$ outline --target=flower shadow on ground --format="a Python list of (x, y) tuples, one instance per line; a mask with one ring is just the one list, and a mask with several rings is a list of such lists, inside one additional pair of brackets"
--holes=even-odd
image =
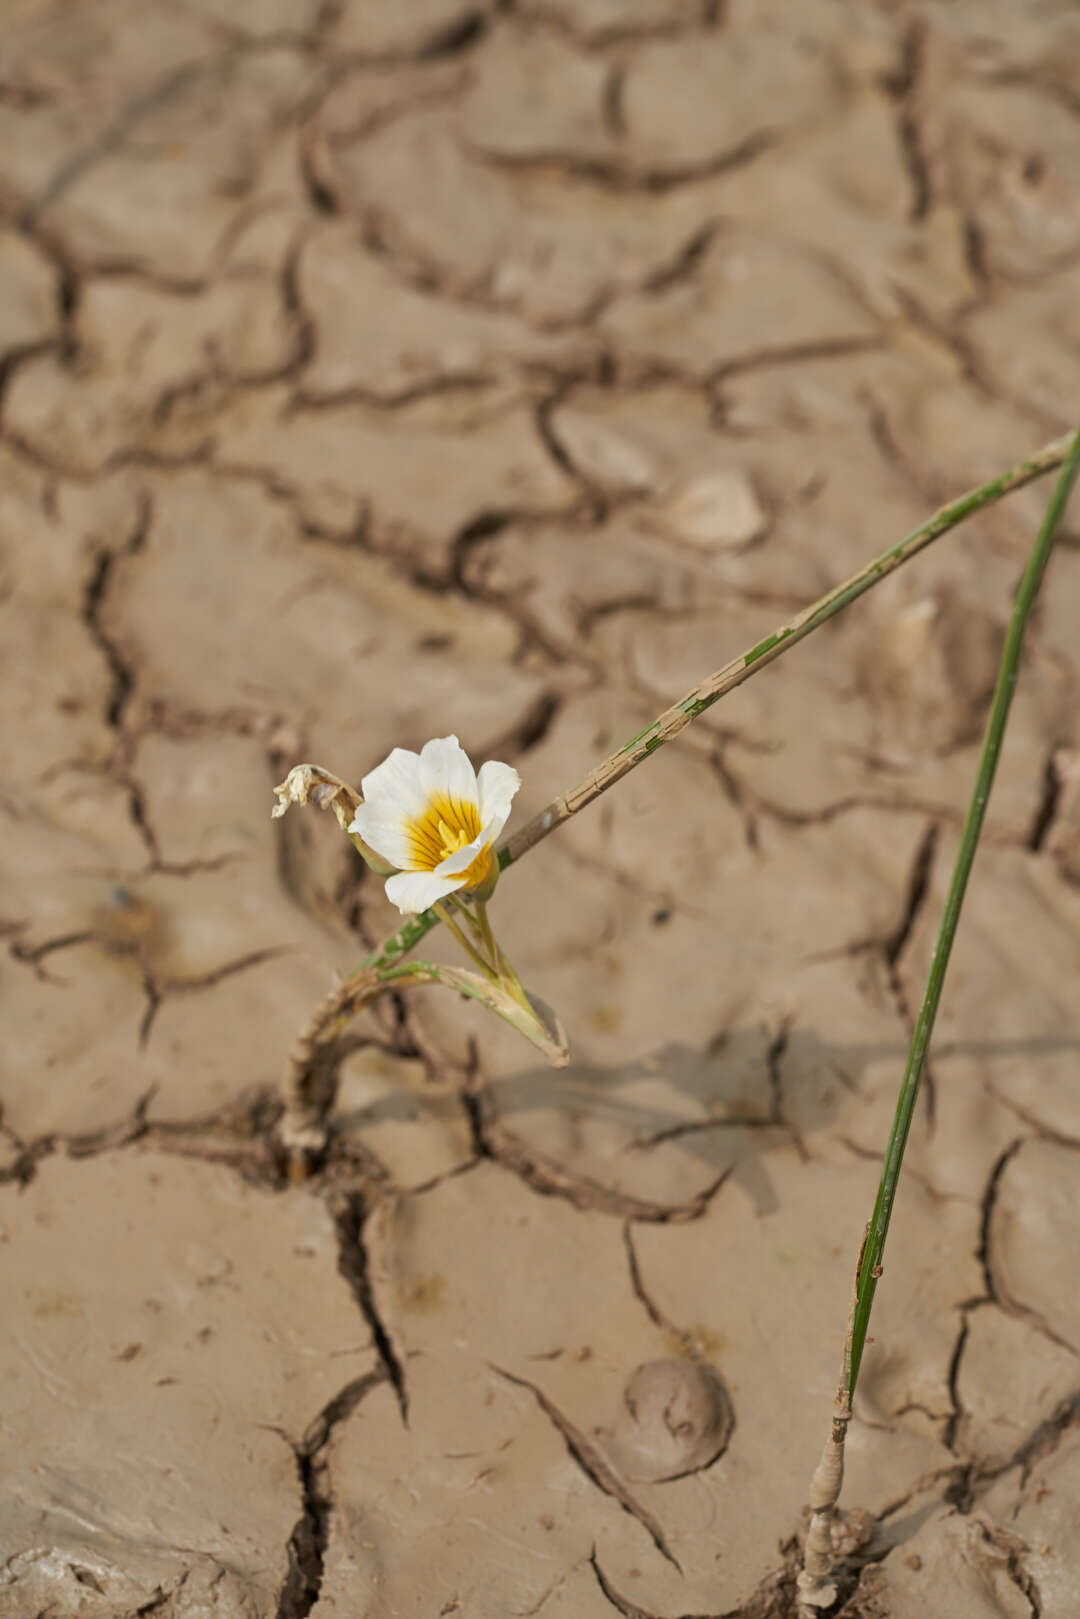
[[(589, 1165), (591, 1174), (604, 1180), (613, 1172), (621, 1190), (630, 1190), (639, 1174), (650, 1178), (648, 1159), (664, 1157), (670, 1165), (663, 1179), (683, 1188), (682, 1196), (695, 1189), (698, 1175), (686, 1165), (687, 1158), (701, 1168), (703, 1185), (728, 1172), (762, 1215), (774, 1211), (780, 1203), (765, 1161), (771, 1153), (786, 1149), (804, 1153), (803, 1135), (829, 1125), (869, 1063), (884, 1056), (904, 1060), (900, 1045), (829, 1045), (810, 1029), (776, 1033), (750, 1025), (730, 1031), (700, 1050), (676, 1041), (629, 1063), (608, 1068), (578, 1063), (557, 1074), (535, 1069), (489, 1084), (493, 1114), (523, 1130), (528, 1140), (538, 1139), (558, 1159), (566, 1152)], [(799, 1085), (799, 1103), (790, 1116), (785, 1104), (788, 1084)]]
[[(477, 1093), (487, 1116), (529, 1150), (619, 1194), (653, 1196), (677, 1203), (695, 1195), (721, 1175), (730, 1174), (761, 1216), (776, 1211), (780, 1201), (766, 1162), (772, 1154), (785, 1151), (811, 1157), (813, 1136), (830, 1131), (843, 1138), (852, 1112), (875, 1101), (879, 1087), (868, 1075), (876, 1066), (891, 1097), (892, 1077), (904, 1063), (905, 1047), (899, 1042), (826, 1042), (814, 1029), (792, 1029), (773, 1036), (759, 1026), (732, 1030), (702, 1051), (676, 1041), (629, 1063), (608, 1066), (575, 1062), (561, 1072), (538, 1067), (487, 1082)], [(448, 1092), (400, 1090), (336, 1115), (335, 1128), (344, 1137), (395, 1123), (446, 1128), (459, 1114), (457, 1098)], [(945, 1041), (936, 1056), (962, 1056), (982, 1062), (1018, 1057), (1034, 1063), (1080, 1045), (1076, 1040), (1036, 1037), (1010, 1041)]]

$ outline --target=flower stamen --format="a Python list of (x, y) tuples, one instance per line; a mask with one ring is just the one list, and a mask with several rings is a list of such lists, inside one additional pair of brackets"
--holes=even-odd
[(464, 828), (451, 829), (444, 820), (439, 820), (438, 831), (443, 847), (444, 857), (456, 852), (461, 848), (467, 845), (471, 840), (467, 832)]
[(408, 821), (406, 830), (412, 846), (417, 869), (435, 870), (443, 860), (475, 841), (483, 832), (475, 806), (441, 795), (434, 795), (422, 814)]

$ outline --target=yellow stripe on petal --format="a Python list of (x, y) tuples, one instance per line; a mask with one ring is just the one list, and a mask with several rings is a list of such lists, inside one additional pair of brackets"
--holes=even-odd
[(413, 869), (433, 871), (448, 857), (477, 839), (482, 831), (478, 808), (475, 804), (442, 794), (436, 794), (431, 797), (422, 816), (406, 819), (405, 831), (413, 852)]

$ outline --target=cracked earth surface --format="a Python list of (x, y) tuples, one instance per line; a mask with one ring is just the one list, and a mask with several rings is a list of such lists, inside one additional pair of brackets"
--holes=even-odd
[[(14, 1619), (383, 1619), (792, 1615), (805, 1491), (826, 1431), (852, 1268), (971, 779), (1008, 606), (1046, 491), (1028, 488), (953, 535), (718, 707), (506, 877), (493, 906), (508, 953), (568, 1028), (571, 1066), (543, 1071), (511, 1032), (436, 993), (383, 1005), (342, 1042), (315, 1098), (328, 1144), (305, 1182), (290, 1182), (275, 1137), (290, 1047), (315, 1006), (395, 916), (328, 816), (269, 817), (271, 784), (305, 758), (357, 780), (392, 748), (456, 730), (471, 754), (520, 766), (519, 824), (687, 688), (959, 492), (1071, 424), (1080, 373), (1080, 14), (1070, 0), (807, 0), (95, 0), (9, 0), (0, 45), (0, 702), (3, 706), (0, 1225), (8, 1329), (1, 1344), (0, 1610)], [(841, 1612), (866, 1619), (1048, 1619), (1080, 1610), (1080, 996), (1080, 531), (1072, 518), (1043, 589), (916, 1124), (849, 1442)]]

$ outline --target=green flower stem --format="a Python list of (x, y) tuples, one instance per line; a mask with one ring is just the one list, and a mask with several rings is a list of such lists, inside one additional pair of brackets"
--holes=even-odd
[(486, 903), (478, 897), (475, 902), (476, 914), (483, 939), (489, 955), (490, 960), (497, 974), (501, 979), (503, 975), (500, 961), (500, 954), (491, 927), (486, 908)]
[(849, 1398), (854, 1395), (897, 1185), (930, 1036), (933, 1028), (967, 883), (973, 864), (1015, 685), (1025, 628), (1080, 461), (1080, 428), (1076, 429), (1019, 586), (1004, 646), (974, 789), (963, 830), (920, 1010), (916, 1022), (867, 1239), (859, 1267), (856, 1302), (848, 1360), (845, 1370)]
[(432, 908), (435, 914), (446, 926), (471, 960), (488, 979), (496, 980), (497, 975), (491, 964), (482, 957), (451, 915), (449, 904), (438, 900)]
[(881, 1275), (884, 1248), (925, 1059), (999, 755), (1016, 681), (1025, 628), (1072, 485), (1080, 468), (1080, 426), (1068, 442), (1064, 462), (1019, 586), (1002, 654), (975, 784), (965, 822), (890, 1132), (871, 1220), (863, 1235), (856, 1267), (854, 1292), (844, 1341), (842, 1378), (835, 1399), (829, 1433), (809, 1490), (811, 1514), (803, 1566), (797, 1581), (800, 1615), (812, 1616), (834, 1603), (837, 1593), (831, 1530), (842, 1486), (846, 1437), (877, 1283)]
[[(500, 870), (516, 862), (530, 849), (628, 773), (724, 695), (786, 651), (961, 521), (1063, 463), (1071, 440), (1067, 434), (981, 486), (945, 506), (907, 536), (756, 645), (715, 672), (587, 775), (579, 785), (555, 800), (508, 839), (497, 854)], [(361, 964), (380, 967), (399, 959), (413, 949), (440, 920), (434, 908), (408, 919)]]
[(459, 893), (453, 893), (448, 898), (448, 904), (457, 910), (468, 926), (475, 940), (484, 946), (485, 942), (484, 935), (477, 917), (469, 905), (461, 897)]

